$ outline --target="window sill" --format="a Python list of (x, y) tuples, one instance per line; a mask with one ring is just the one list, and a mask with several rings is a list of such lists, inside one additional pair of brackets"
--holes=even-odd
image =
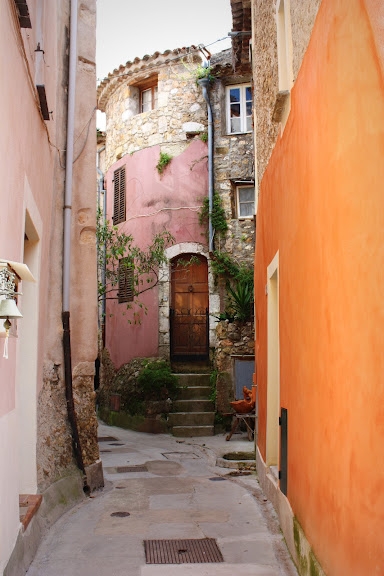
[(242, 135), (251, 134), (254, 132), (252, 131), (249, 131), (245, 132), (239, 132), (231, 133), (227, 133), (227, 136), (235, 136)]

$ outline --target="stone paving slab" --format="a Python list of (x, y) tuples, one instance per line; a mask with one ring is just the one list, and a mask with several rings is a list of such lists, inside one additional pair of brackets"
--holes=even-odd
[[(96, 493), (76, 506), (56, 522), (41, 545), (26, 576), (234, 576), (297, 576), (274, 515), (262, 506), (263, 499), (255, 497), (260, 491), (256, 475), (235, 478), (228, 475), (228, 469), (216, 467), (217, 458), (230, 451), (250, 451), (254, 446), (243, 438), (226, 443), (224, 436), (180, 440), (168, 435), (155, 435), (139, 433), (99, 424), (99, 436), (115, 436), (124, 447), (111, 447), (112, 453), (101, 453), (106, 482), (104, 490)], [(215, 538), (225, 562), (208, 564), (146, 565), (143, 540), (151, 539), (183, 539)], [(132, 466), (138, 464), (147, 466), (147, 472), (110, 473), (106, 470), (118, 466)]]

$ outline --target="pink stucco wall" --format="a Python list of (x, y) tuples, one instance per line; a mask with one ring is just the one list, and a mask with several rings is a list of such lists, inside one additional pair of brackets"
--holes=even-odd
[[(107, 211), (110, 222), (113, 212), (113, 172), (125, 164), (126, 170), (126, 222), (119, 225), (119, 229), (133, 236), (136, 244), (143, 248), (147, 247), (156, 233), (166, 229), (175, 237), (175, 243), (188, 242), (206, 243), (204, 231), (199, 225), (197, 212), (208, 189), (207, 156), (207, 146), (199, 140), (194, 140), (179, 155), (175, 155), (161, 176), (156, 169), (160, 154), (160, 146), (139, 151), (131, 155), (127, 155), (113, 165), (107, 173)], [(155, 288), (142, 295), (141, 300), (147, 308), (147, 314), (141, 313), (141, 325), (128, 324), (128, 319), (132, 319), (132, 312), (126, 310), (126, 305), (111, 300), (107, 301), (106, 335), (106, 346), (116, 367), (120, 366), (135, 357), (158, 356), (158, 290)]]
[[(0, 193), (0, 257), (23, 263), (25, 212), (30, 212), (34, 226), (38, 229), (42, 263), (46, 262), (49, 246), (48, 224), (51, 216), (53, 171), (57, 153), (48, 143), (45, 125), (40, 116), (37, 105), (32, 96), (26, 73), (26, 69), (15, 41), (9, 2), (2, 2), (0, 8), (0, 31), (2, 43), (6, 48), (0, 51), (0, 67), (2, 79), (6, 79), (6, 89), (0, 90), (0, 107), (3, 112), (2, 121), (2, 135), (0, 139), (1, 184)], [(0, 416), (15, 408), (15, 379), (18, 339), (9, 338), (9, 360), (3, 359), (2, 349), (0, 356), (0, 382), (2, 390), (0, 397)], [(43, 341), (46, 322), (46, 308), (42, 305), (47, 299), (49, 266), (42, 266), (40, 270), (39, 285), (40, 304), (39, 343)], [(51, 106), (54, 102), (55, 89), (50, 90), (55, 84), (56, 76), (53, 69), (46, 77), (47, 97)], [(49, 34), (46, 45), (46, 53), (54, 62), (56, 58), (56, 46)], [(47, 19), (55, 22), (55, 8), (48, 3), (45, 14)], [(28, 2), (31, 18), (35, 22), (36, 2)], [(38, 368), (40, 377), (42, 372), (42, 365), (40, 361)], [(33, 43), (35, 30), (29, 32)], [(33, 74), (34, 67), (31, 61), (30, 66)], [(22, 297), (19, 305), (22, 309)]]

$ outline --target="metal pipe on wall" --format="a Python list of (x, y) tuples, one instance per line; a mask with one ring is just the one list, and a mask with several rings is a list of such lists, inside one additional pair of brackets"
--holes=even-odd
[(89, 487), (87, 483), (79, 435), (73, 395), (70, 329), (70, 274), (71, 240), (72, 198), (73, 165), (74, 153), (74, 134), (77, 60), (78, 0), (71, 0), (70, 21), (70, 41), (68, 87), (67, 130), (65, 181), (64, 206), (63, 245), (63, 277), (62, 300), (63, 345), (64, 359), (65, 387), (68, 417), (72, 432), (73, 447), (77, 465), (84, 475), (84, 491), (89, 493)]
[(202, 87), (203, 96), (207, 104), (208, 122), (208, 184), (209, 206), (209, 252), (213, 252), (213, 242), (214, 232), (212, 222), (213, 194), (214, 183), (213, 162), (213, 120), (212, 109), (208, 94), (209, 78), (203, 78), (198, 80), (198, 84)]

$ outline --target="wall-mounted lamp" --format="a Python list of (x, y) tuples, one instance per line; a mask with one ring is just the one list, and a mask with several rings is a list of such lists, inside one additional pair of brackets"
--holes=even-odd
[(0, 259), (0, 320), (4, 319), (3, 325), (5, 330), (5, 340), (3, 357), (7, 359), (8, 357), (8, 345), (9, 331), (11, 327), (10, 319), (21, 318), (23, 317), (16, 304), (15, 297), (21, 293), (15, 291), (16, 285), (16, 277), (19, 279), (23, 279), (31, 281), (36, 281), (27, 266), (24, 264), (4, 260)]

